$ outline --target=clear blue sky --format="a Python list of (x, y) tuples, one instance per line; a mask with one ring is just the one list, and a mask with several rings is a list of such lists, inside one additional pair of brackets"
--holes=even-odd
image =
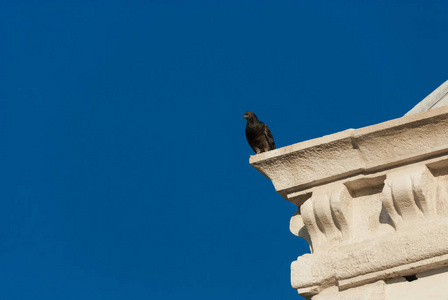
[(400, 117), (447, 79), (448, 19), (448, 1), (67, 1), (4, 1), (0, 2), (0, 163), (1, 171), (0, 248), (0, 298), (5, 300), (176, 299), (283, 299), (301, 299), (290, 286), (290, 262), (309, 250), (307, 243), (289, 233), (289, 221), (296, 207), (279, 196), (269, 181), (248, 164), (250, 150), (244, 135), (244, 111), (251, 110), (270, 126), (278, 147), (284, 146), (351, 128), (358, 128)]

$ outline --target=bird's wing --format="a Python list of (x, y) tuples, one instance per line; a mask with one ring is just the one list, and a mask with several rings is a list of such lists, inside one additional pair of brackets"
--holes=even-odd
[(276, 149), (275, 143), (271, 132), (269, 128), (265, 123), (264, 125), (264, 134), (269, 145), (271, 149), (270, 150)]
[(254, 141), (253, 132), (252, 134), (250, 130), (247, 126), (245, 132), (246, 134), (246, 138), (250, 147), (252, 148), (254, 152), (256, 152), (255, 145), (254, 146)]

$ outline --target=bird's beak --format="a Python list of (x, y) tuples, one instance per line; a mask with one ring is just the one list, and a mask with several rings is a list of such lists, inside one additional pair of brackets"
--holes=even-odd
[(246, 114), (243, 118), (243, 119), (247, 119), (247, 118)]

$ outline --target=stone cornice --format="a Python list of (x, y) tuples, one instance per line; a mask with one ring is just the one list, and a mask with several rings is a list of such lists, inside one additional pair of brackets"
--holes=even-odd
[(378, 124), (358, 129), (352, 129), (295, 144), (250, 157), (250, 164), (272, 181), (277, 192), (286, 199), (291, 198), (295, 193), (304, 191), (314, 186), (328, 183), (360, 174), (366, 175), (384, 169), (389, 169), (404, 164), (423, 160), (436, 155), (448, 154), (448, 105), (436, 109), (403, 117)]
[(300, 256), (291, 266), (291, 285), (302, 295), (309, 298), (325, 289), (341, 291), (381, 280), (386, 280), (400, 276), (406, 276), (448, 265), (448, 105), (425, 112), (411, 115), (379, 124), (359, 129), (352, 129), (256, 155), (249, 162), (272, 181), (278, 193), (298, 206), (298, 212), (291, 218), (290, 229), (292, 233), (306, 239), (310, 244), (313, 253)]

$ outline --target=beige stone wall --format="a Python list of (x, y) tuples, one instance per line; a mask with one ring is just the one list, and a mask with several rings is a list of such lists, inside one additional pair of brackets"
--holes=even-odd
[(418, 280), (409, 282), (402, 278), (398, 277), (387, 281), (385, 292), (385, 299), (395, 299), (418, 300), (426, 299), (435, 300), (447, 300), (448, 286), (448, 269), (447, 267), (420, 273), (417, 274)]
[[(447, 279), (448, 249), (448, 107), (445, 106), (356, 130), (352, 129), (320, 138), (296, 144), (253, 156), (249, 162), (272, 181), (277, 192), (287, 200), (297, 205), (299, 211), (291, 218), (290, 229), (292, 233), (308, 240), (313, 253), (301, 256), (291, 264), (291, 284), (304, 297), (315, 300), (340, 299), (448, 299), (448, 283)], [(403, 276), (417, 275), (417, 280), (408, 282)]]
[(447, 300), (448, 278), (448, 268), (440, 268), (442, 269), (433, 270), (416, 274), (418, 279), (410, 282), (402, 277), (397, 277), (387, 280), (382, 280), (345, 290), (339, 291), (337, 287), (328, 288), (312, 298), (314, 300), (344, 300), (348, 299), (355, 300), (381, 299), (420, 300), (426, 299), (431, 300)]

